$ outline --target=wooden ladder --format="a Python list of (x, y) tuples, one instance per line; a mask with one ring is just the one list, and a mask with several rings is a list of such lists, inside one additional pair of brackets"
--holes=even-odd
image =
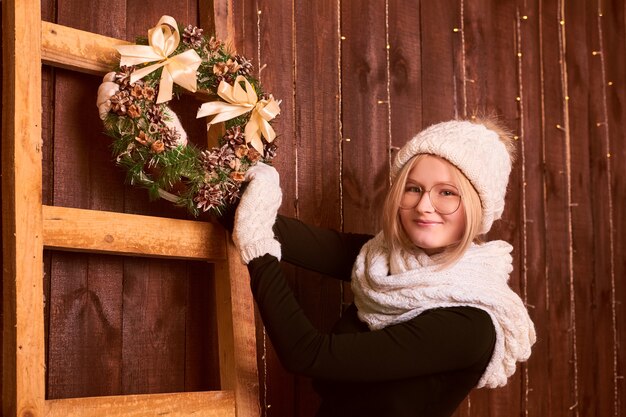
[[(6, 417), (137, 416), (227, 416), (252, 417), (260, 415), (254, 313), (247, 272), (225, 231), (209, 223), (42, 205), (42, 134), (41, 63), (88, 73), (101, 75), (113, 68), (117, 60), (113, 46), (127, 42), (42, 21), (39, 0), (6, 0), (2, 2), (4, 70), (3, 82), (2, 137), (3, 302), (4, 315), (3, 346), (2, 415)], [(215, 271), (221, 391), (134, 395), (46, 400), (45, 371), (43, 276), (43, 248), (124, 255), (206, 260), (215, 264)], [(170, 236), (180, 236), (175, 242)]]

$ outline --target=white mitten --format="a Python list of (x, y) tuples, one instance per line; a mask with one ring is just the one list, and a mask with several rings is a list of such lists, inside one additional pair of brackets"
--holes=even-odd
[(279, 174), (274, 168), (260, 162), (247, 171), (245, 179), (249, 181), (236, 212), (233, 233), (233, 239), (240, 252), (243, 263), (247, 264), (253, 259), (263, 255), (270, 254), (281, 260), (281, 250), (280, 243), (274, 238), (273, 227), (282, 199), (282, 194), (279, 183)]
[[(119, 91), (120, 87), (115, 81), (115, 72), (109, 72), (103, 77), (103, 81), (98, 88), (97, 105), (101, 120), (105, 119), (111, 108), (111, 97)], [(176, 142), (180, 146), (187, 146), (187, 135), (175, 112), (168, 107), (165, 113), (164, 122), (167, 127), (176, 129), (180, 136)]]

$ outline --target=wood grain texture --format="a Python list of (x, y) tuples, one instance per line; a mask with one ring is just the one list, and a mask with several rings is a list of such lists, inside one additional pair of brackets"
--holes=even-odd
[(238, 251), (229, 239), (226, 244), (227, 250), (227, 261), (215, 263), (216, 309), (218, 322), (223, 324), (219, 329), (219, 341), (221, 385), (223, 389), (234, 389), (237, 405), (237, 417), (257, 417), (261, 415), (261, 411), (258, 400), (259, 396), (259, 384), (256, 357), (256, 348), (254, 306), (250, 292), (249, 275), (246, 268), (241, 262)]
[[(294, 144), (297, 148), (296, 186), (297, 196), (296, 205), (298, 218), (310, 224), (336, 229), (341, 228), (340, 162), (339, 95), (339, 56), (338, 10), (336, 1), (318, 1), (298, 3), (294, 11), (294, 40), (296, 48), (294, 52), (294, 103), (298, 103), (294, 109)], [(307, 316), (320, 331), (327, 332), (340, 316), (342, 306), (341, 285), (339, 281), (300, 269), (288, 269), (295, 292)], [(299, 377), (293, 383), (295, 408), (294, 413), (302, 417), (314, 415), (319, 399), (308, 378)], [(279, 391), (273, 388), (269, 392)]]
[(128, 44), (128, 42), (52, 23), (42, 21), (42, 58), (44, 63), (71, 70), (96, 74), (108, 72), (119, 62), (119, 55), (114, 46)]
[[(624, 396), (623, 382), (619, 377), (622, 373), (623, 349), (618, 348), (624, 334), (619, 332), (625, 311), (620, 309), (620, 300), (624, 299), (623, 284), (619, 274), (623, 274), (623, 262), (619, 261), (623, 252), (624, 238), (618, 231), (623, 229), (621, 208), (624, 195), (624, 185), (615, 180), (623, 171), (623, 151), (615, 143), (623, 143), (624, 137), (623, 130), (615, 128), (617, 123), (614, 99), (618, 94), (624, 96), (622, 89), (616, 90), (612, 81), (619, 73), (626, 74), (624, 62), (616, 60), (615, 51), (624, 45), (624, 14), (617, 11), (615, 2), (589, 2), (585, 11), (588, 49), (578, 59), (587, 59), (588, 67), (588, 97), (577, 98), (588, 106), (588, 188), (579, 190), (578, 203), (588, 201), (592, 220), (590, 237), (594, 262), (587, 266), (589, 279), (582, 280), (584, 287), (582, 297), (588, 296), (590, 302), (581, 304), (581, 313), (586, 320), (581, 327), (587, 335), (582, 337), (586, 351), (581, 353), (581, 358), (592, 354), (597, 360), (591, 363), (584, 362), (585, 380), (592, 382), (582, 386), (583, 401), (581, 415), (589, 410), (597, 415), (622, 415)], [(593, 387), (599, 386), (605, 388), (595, 393)], [(588, 305), (594, 306), (587, 315)], [(598, 197), (589, 198), (590, 194)]]
[(564, 108), (565, 96), (562, 76), (563, 66), (568, 63), (561, 59), (559, 45), (560, 30), (559, 1), (550, 1), (542, 4), (542, 25), (545, 98), (545, 144), (546, 228), (545, 232), (547, 237), (559, 237), (546, 239), (546, 256), (549, 263), (546, 273), (546, 284), (549, 297), (548, 309), (544, 319), (549, 320), (551, 324), (549, 333), (544, 336), (549, 344), (549, 364), (546, 375), (549, 380), (547, 398), (549, 415), (558, 415), (576, 404), (575, 394), (574, 353), (574, 346), (572, 312), (570, 307), (571, 301), (569, 260), (572, 237), (568, 230), (568, 218), (571, 208), (568, 204), (568, 180), (566, 171), (568, 160), (565, 154), (567, 124), (565, 120)]
[[(103, 395), (117, 395), (122, 392), (121, 381), (121, 370), (118, 365), (121, 359), (122, 347), (121, 333), (122, 323), (122, 271), (123, 265), (121, 261), (100, 255), (88, 256), (72, 253), (51, 253), (50, 274), (54, 278), (50, 292), (50, 318), (49, 326), (55, 336), (48, 341), (48, 357), (61, 359), (49, 361), (47, 376), (47, 397), (58, 398)], [(67, 340), (80, 340), (81, 342), (68, 347)]]
[[(601, 283), (598, 289), (598, 294), (603, 303), (610, 299), (612, 328), (611, 332), (614, 338), (614, 362), (613, 366), (614, 378), (613, 389), (615, 397), (613, 415), (622, 415), (626, 409), (626, 385), (622, 377), (626, 372), (626, 350), (618, 347), (624, 345), (626, 338), (626, 283), (620, 278), (626, 276), (626, 265), (623, 261), (623, 255), (626, 251), (626, 215), (623, 201), (626, 201), (626, 183), (622, 175), (626, 166), (626, 133), (623, 128), (626, 117), (626, 107), (622, 105), (626, 100), (626, 89), (618, 87), (625, 84), (626, 72), (626, 63), (618, 51), (626, 49), (626, 9), (621, 1), (602, 2), (601, 8), (602, 14), (600, 18), (602, 27), (604, 63), (605, 67), (604, 85), (606, 89), (606, 113), (603, 118), (607, 123), (605, 132), (608, 150), (606, 162), (612, 173), (606, 177), (611, 188), (612, 206), (606, 215), (612, 217), (612, 222), (605, 226), (605, 234), (609, 242), (613, 242), (610, 276), (600, 276)], [(598, 236), (599, 243), (598, 250), (604, 250), (607, 240), (604, 236)], [(610, 321), (606, 314), (596, 320)]]
[(388, 2), (388, 32), (389, 43), (388, 47), (389, 95), (387, 105), (390, 111), (390, 143), (395, 148), (403, 145), (422, 129), (422, 115), (425, 106), (422, 94), (422, 82), (423, 72), (420, 66), (422, 55), (422, 35), (420, 3), (396, 0)]
[(32, 31), (31, 27), (38, 27), (41, 18), (39, 2), (33, 0), (25, 1), (6, 1), (2, 3), (3, 56), (2, 155), (3, 308), (2, 415), (43, 417), (45, 393), (45, 371), (43, 309), (43, 258), (41, 200), (42, 157), (41, 152), (41, 80), (40, 71), (41, 41), (38, 31)]
[[(341, 34), (346, 38), (342, 42), (342, 123), (343, 129), (342, 160), (343, 208), (344, 230), (349, 232), (368, 233), (376, 233), (380, 227), (379, 217), (383, 199), (388, 186), (389, 171), (388, 162), (389, 143), (388, 108), (377, 103), (386, 99), (387, 93), (385, 22), (385, 4), (378, 2), (363, 3), (347, 2), (341, 4)], [(368, 36), (361, 36), (364, 27), (368, 28)]]
[(546, 292), (547, 272), (545, 223), (546, 203), (545, 198), (544, 151), (546, 136), (546, 126), (542, 123), (544, 111), (542, 75), (540, 70), (542, 66), (540, 6), (519, 1), (517, 8), (518, 27), (517, 42), (521, 53), (518, 77), (520, 101), (520, 116), (517, 123), (519, 135), (518, 171), (521, 212), (518, 220), (520, 224), (517, 251), (519, 255), (515, 267), (519, 272), (522, 280), (526, 279), (526, 289), (520, 286), (522, 298), (526, 294), (526, 302), (538, 336), (538, 341), (533, 347), (532, 359), (518, 371), (528, 373), (528, 382), (522, 377), (522, 387), (521, 398), (522, 410), (527, 410), (529, 416), (548, 416), (548, 404), (543, 398), (549, 387), (549, 378), (544, 377), (549, 365), (549, 344), (547, 338), (550, 331), (550, 322), (541, 319), (547, 314), (549, 301)]
[(168, 394), (136, 395), (106, 397), (75, 398), (71, 399), (51, 400), (46, 401), (46, 417), (99, 417), (103, 415), (110, 417), (124, 416), (129, 417), (137, 417), (151, 415), (165, 415), (173, 417), (183, 417), (191, 415), (199, 415), (209, 417), (235, 417), (235, 400), (233, 391), (215, 391), (211, 392), (203, 392)]
[(457, 87), (460, 83), (463, 76), (462, 70), (457, 74), (458, 68), (461, 68), (461, 52), (462, 44), (459, 30), (461, 23), (458, 0), (444, 0), (436, 2), (420, 1), (420, 55), (422, 118), (423, 127), (458, 116), (462, 112), (464, 99), (462, 90)]
[[(597, 209), (594, 203), (600, 203), (602, 199), (594, 199), (590, 201), (587, 197), (592, 188), (591, 161), (592, 142), (596, 144), (602, 143), (593, 133), (597, 128), (589, 116), (593, 104), (589, 99), (591, 94), (592, 78), (601, 78), (601, 71), (592, 69), (594, 55), (591, 55), (595, 45), (589, 43), (595, 19), (594, 6), (591, 2), (577, 2), (566, 8), (565, 16), (568, 92), (567, 104), (570, 115), (571, 142), (571, 210), (574, 284), (575, 308), (575, 324), (577, 355), (577, 378), (586, 384), (578, 384), (577, 391), (578, 403), (575, 410), (578, 415), (610, 415), (612, 408), (613, 391), (608, 389), (597, 393), (595, 387), (612, 385), (612, 374), (611, 370), (613, 345), (611, 332), (598, 332), (597, 326), (603, 326), (589, 313), (589, 307), (597, 302), (594, 298), (597, 281), (601, 275), (594, 276), (594, 263), (605, 263), (602, 258), (595, 258), (593, 263), (586, 257), (576, 255), (583, 253), (593, 254), (595, 250), (594, 234), (605, 227), (594, 228), (594, 213)], [(583, 358), (596, 357), (597, 361), (591, 362)], [(594, 171), (598, 173), (607, 171), (601, 168)], [(599, 368), (610, 372), (599, 371)], [(569, 30), (575, 27), (579, 29)]]
[[(488, 114), (493, 112), (499, 115), (504, 125), (509, 127), (519, 137), (516, 127), (512, 122), (516, 120), (518, 111), (516, 98), (519, 93), (517, 78), (517, 57), (515, 51), (515, 36), (516, 32), (515, 5), (511, 2), (499, 2), (492, 0), (464, 2), (463, 15), (463, 49), (466, 83), (466, 117), (470, 118), (476, 114)], [(470, 396), (472, 416), (486, 415), (490, 412), (505, 413), (512, 409), (520, 409), (521, 377), (523, 373), (519, 371), (509, 379), (506, 386), (498, 390), (474, 390)], [(505, 209), (501, 219), (497, 222), (487, 236), (487, 240), (500, 239), (510, 242), (519, 247), (521, 216), (520, 194), (516, 191), (507, 195)], [(508, 190), (519, 190), (521, 185), (519, 163), (510, 176)], [(511, 275), (509, 285), (519, 293), (520, 285), (520, 269), (516, 268)], [(515, 265), (519, 265), (519, 250), (512, 253)]]
[(44, 244), (47, 248), (115, 254), (130, 256), (153, 256), (183, 259), (198, 259), (210, 261), (225, 259), (226, 253), (223, 243), (224, 239), (224, 231), (221, 227), (205, 222), (163, 218), (121, 213), (48, 206), (44, 206)]

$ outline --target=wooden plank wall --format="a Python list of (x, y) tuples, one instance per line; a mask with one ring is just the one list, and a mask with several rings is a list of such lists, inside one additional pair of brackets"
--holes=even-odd
[[(626, 222), (622, 207), (626, 197), (626, 141), (622, 126), (626, 120), (625, 4), (618, 0), (380, 0), (365, 2), (330, 0), (287, 2), (280, 0), (232, 0), (219, 3), (228, 6), (236, 48), (258, 65), (268, 64), (260, 76), (267, 90), (283, 101), (281, 117), (276, 122), (280, 148), (276, 162), (285, 194), (281, 212), (315, 224), (350, 231), (375, 233), (378, 229), (378, 209), (387, 187), (390, 155), (422, 127), (457, 116), (464, 117), (477, 110), (495, 110), (517, 134), (519, 155), (511, 180), (505, 216), (489, 236), (514, 243), (515, 270), (510, 283), (527, 302), (539, 335), (531, 361), (521, 367), (505, 389), (474, 391), (455, 414), (459, 417), (524, 415), (546, 417), (621, 416), (626, 408), (624, 330), (626, 296), (624, 259)], [(90, 395), (207, 389), (217, 385), (215, 325), (211, 320), (212, 270), (204, 264), (45, 252), (45, 272), (49, 398)], [(124, 175), (113, 167), (94, 104), (98, 78), (43, 67), (44, 203), (178, 217), (186, 215), (162, 202), (147, 203), (145, 193), (122, 185)], [(171, 14), (182, 23), (206, 22), (206, 9), (186, 0), (151, 1), (122, 0), (92, 1), (86, 13), (81, 0), (44, 0), (41, 13), (46, 20), (129, 40), (144, 33), (163, 14)], [(266, 416), (313, 416), (319, 402), (307, 379), (285, 373), (259, 325), (258, 340), (262, 402)], [(326, 278), (285, 266), (285, 270), (306, 311), (321, 330), (329, 329), (350, 297), (349, 290)], [(202, 139), (203, 127), (192, 119), (197, 105), (190, 100), (178, 106), (188, 133)]]

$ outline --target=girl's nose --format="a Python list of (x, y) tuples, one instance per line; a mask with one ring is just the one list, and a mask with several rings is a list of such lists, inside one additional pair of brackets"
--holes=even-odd
[(435, 210), (431, 202), (429, 193), (427, 192), (422, 195), (415, 208), (416, 211), (424, 213), (430, 213), (435, 212)]

